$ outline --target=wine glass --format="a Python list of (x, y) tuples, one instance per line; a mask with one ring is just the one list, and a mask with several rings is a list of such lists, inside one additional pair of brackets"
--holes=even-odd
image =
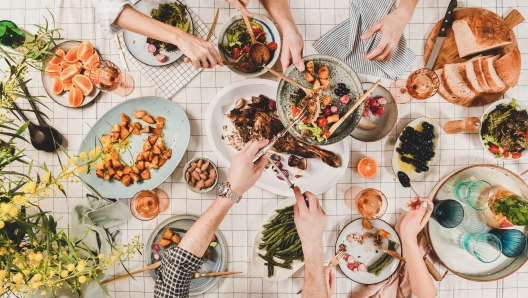
[(110, 61), (106, 60), (100, 60), (94, 64), (91, 68), (89, 72), (89, 77), (91, 81), (95, 87), (104, 91), (113, 91), (116, 95), (120, 96), (124, 96), (128, 95), (133, 91), (134, 87), (134, 81), (132, 77), (127, 73), (121, 72), (120, 68), (116, 65)]
[(388, 204), (387, 200), (385, 196), (382, 192), (372, 188), (366, 188), (364, 189), (358, 186), (354, 186), (349, 189), (345, 194), (345, 201), (348, 206), (353, 210), (357, 211), (359, 214), (368, 219), (377, 219), (383, 216), (387, 210)]
[(419, 100), (423, 100), (434, 96), (437, 92), (440, 84), (438, 76), (432, 69), (422, 68), (411, 73), (407, 80), (400, 79), (393, 82), (390, 88), (390, 91), (397, 103), (407, 103), (413, 98)]
[(162, 190), (157, 188), (152, 191), (148, 190), (144, 190), (139, 192), (133, 196), (130, 202), (130, 207), (132, 215), (138, 219), (145, 221), (150, 220), (154, 218), (161, 212), (165, 211), (169, 204), (169, 200), (167, 194)]

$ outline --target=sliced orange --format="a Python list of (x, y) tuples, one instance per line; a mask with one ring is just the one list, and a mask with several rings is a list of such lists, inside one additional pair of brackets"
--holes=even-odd
[(374, 177), (377, 173), (378, 169), (378, 166), (376, 160), (370, 157), (365, 157), (360, 160), (357, 167), (358, 167), (358, 171), (361, 176), (365, 178), (370, 178)]
[(82, 67), (82, 63), (80, 62), (71, 63), (67, 61), (62, 61), (60, 64), (60, 65), (63, 69), (67, 68), (67, 67), (72, 65), (75, 66), (80, 69)]
[(49, 66), (45, 68), (45, 74), (50, 77), (52, 78), (60, 76), (60, 71), (61, 73), (62, 69), (60, 65), (49, 65)]
[(88, 77), (84, 75), (78, 74), (73, 77), (73, 82), (76, 88), (80, 89), (85, 96), (86, 96), (92, 92), (93, 88), (93, 87), (92, 83)]
[(74, 63), (78, 61), (77, 54), (79, 46), (76, 46), (69, 50), (64, 57), (64, 60), (71, 63)]
[(65, 55), (65, 51), (60, 48), (58, 48), (54, 53), (60, 57), (54, 56), (52, 57), (49, 62), (50, 64), (55, 65), (59, 64), (62, 60), (63, 62), (63, 58)]
[(52, 91), (53, 94), (60, 94), (62, 93), (64, 89), (64, 85), (62, 80), (58, 77), (53, 77), (54, 83)]
[(99, 56), (98, 56), (97, 52), (94, 52), (92, 56), (87, 60), (83, 66), (83, 68), (87, 69), (87, 70), (91, 69), (91, 68), (94, 64), (100, 60)]
[(81, 105), (84, 99), (84, 95), (83, 95), (81, 90), (75, 87), (73, 87), (70, 91), (68, 96), (68, 100), (71, 106), (73, 107), (77, 107)]
[(72, 65), (62, 70), (60, 77), (63, 81), (71, 80), (75, 75), (80, 73), (80, 71), (76, 66)]
[(67, 91), (71, 90), (73, 86), (73, 82), (71, 81), (64, 81), (64, 83), (63, 81), (64, 85), (63, 89), (66, 91)]
[(83, 61), (83, 62), (89, 60), (93, 54), (94, 50), (92, 43), (88, 41), (83, 41), (85, 42), (82, 42), (78, 49), (77, 54), (77, 59)]

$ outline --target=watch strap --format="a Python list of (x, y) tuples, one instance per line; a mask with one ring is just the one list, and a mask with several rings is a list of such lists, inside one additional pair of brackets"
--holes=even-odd
[(235, 193), (229, 189), (228, 194), (227, 192), (226, 197), (235, 202), (236, 203), (238, 203), (242, 197), (242, 196), (239, 195)]

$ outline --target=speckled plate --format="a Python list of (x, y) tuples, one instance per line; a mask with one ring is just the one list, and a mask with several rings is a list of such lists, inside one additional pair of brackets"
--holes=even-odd
[[(184, 230), (188, 230), (196, 221), (198, 217), (194, 215), (178, 215), (164, 221), (155, 229), (153, 231), (147, 242), (145, 252), (145, 261), (147, 265), (151, 265), (155, 261), (152, 257), (153, 252), (152, 245), (160, 241), (164, 232), (168, 228), (175, 228)], [(218, 244), (215, 248), (212, 261), (206, 260), (197, 272), (202, 273), (220, 272), (225, 270), (227, 261), (227, 251), (225, 241), (219, 230), (215, 234)], [(216, 285), (220, 281), (221, 276), (215, 277), (203, 277), (191, 280), (189, 295), (194, 296), (202, 294), (208, 291)], [(150, 270), (149, 272), (152, 278), (156, 281), (157, 277), (155, 270)], [(163, 259), (165, 248), (160, 247), (159, 253)], [(178, 233), (182, 239), (185, 233)]]
[[(393, 151), (392, 160), (392, 166), (394, 174), (397, 176), (398, 171), (402, 171), (406, 173), (411, 181), (413, 181), (417, 179), (425, 173), (417, 173), (414, 166), (401, 162), (400, 157), (401, 156), (396, 150), (401, 145), (400, 137), (404, 130), (403, 129), (396, 141)], [(429, 167), (438, 153), (440, 134), (440, 127), (431, 119), (427, 117), (421, 117), (415, 119), (409, 123), (406, 127), (412, 127), (414, 128), (418, 125), (424, 122), (428, 122), (434, 126), (434, 131), (435, 137), (433, 140), (433, 150), (435, 154), (431, 160), (425, 164)]]
[[(374, 116), (370, 111), (370, 120), (374, 122), (377, 126), (376, 129), (370, 130), (364, 130), (358, 127), (357, 127), (352, 131), (351, 136), (355, 139), (365, 142), (374, 142), (383, 139), (394, 127), (398, 118), (398, 106), (390, 92), (382, 86), (379, 85), (373, 90), (372, 95), (374, 98), (383, 97), (387, 99), (388, 103), (384, 106), (385, 112), (382, 116)], [(364, 91), (368, 90), (374, 83), (366, 82), (361, 84)]]
[[(335, 247), (336, 253), (339, 249), (339, 245), (343, 243), (347, 246), (347, 253), (355, 258), (356, 262), (363, 262), (367, 267), (371, 265), (385, 253), (381, 250), (377, 249), (374, 244), (372, 239), (368, 239), (362, 244), (356, 241), (351, 242), (345, 241), (348, 235), (358, 232), (363, 235), (367, 230), (363, 228), (362, 222), (363, 218), (359, 218), (354, 220), (345, 226), (340, 233), (336, 241)], [(379, 283), (385, 280), (394, 274), (401, 260), (394, 258), (387, 263), (387, 264), (378, 276), (367, 272), (354, 272), (347, 267), (348, 263), (346, 260), (340, 260), (339, 265), (342, 272), (350, 279), (361, 284), (367, 285)], [(389, 239), (397, 243), (395, 251), (402, 256), (402, 248), (399, 236), (392, 226), (380, 219), (377, 220), (369, 220), (373, 227), (371, 231), (375, 231), (382, 229), (390, 233)], [(382, 249), (388, 249), (388, 241), (383, 239)]]
[[(494, 281), (505, 277), (513, 273), (523, 266), (528, 261), (528, 249), (519, 258), (508, 258), (502, 254), (496, 261), (489, 263), (483, 263), (463, 249), (460, 244), (460, 238), (466, 232), (459, 228), (447, 229), (442, 227), (435, 220), (430, 220), (426, 227), (425, 233), (433, 250), (434, 250), (440, 261), (446, 268), (455, 274), (465, 279), (480, 282)], [(453, 192), (454, 187), (458, 182), (463, 181), (485, 180), (491, 183), (495, 187), (501, 186), (516, 193), (524, 193), (528, 194), (528, 186), (523, 179), (514, 173), (504, 168), (492, 165), (483, 164), (479, 165), (475, 165), (460, 169), (446, 176), (434, 187), (428, 197), (435, 200), (455, 199)], [(519, 229), (526, 235), (528, 232), (528, 226), (515, 226), (511, 228)], [(466, 202), (459, 202), (463, 205), (467, 205)], [(490, 229), (487, 227), (484, 233)]]
[[(330, 56), (317, 54), (315, 55), (305, 56), (303, 59), (305, 63), (310, 60), (314, 61), (316, 71), (321, 65), (326, 65), (330, 72), (330, 84), (327, 90), (323, 91), (323, 95), (331, 95), (334, 105), (338, 106), (340, 115), (344, 115), (363, 93), (363, 88), (357, 74), (345, 62)], [(294, 137), (306, 143), (316, 145), (326, 145), (335, 143), (341, 141), (351, 133), (357, 125), (363, 112), (364, 106), (360, 105), (353, 114), (348, 117), (331, 136), (327, 141), (320, 142), (310, 139), (303, 139), (300, 135), (300, 131), (293, 126), (289, 131)], [(277, 92), (277, 108), (282, 122), (286, 126), (290, 123), (291, 115), (291, 101), (290, 96), (296, 92), (298, 88), (281, 79)], [(286, 71), (285, 75), (307, 88), (311, 88), (312, 84), (306, 81), (304, 72), (299, 72), (292, 63)], [(334, 92), (338, 83), (344, 83), (350, 90), (350, 101), (345, 105), (341, 104), (338, 97)]]

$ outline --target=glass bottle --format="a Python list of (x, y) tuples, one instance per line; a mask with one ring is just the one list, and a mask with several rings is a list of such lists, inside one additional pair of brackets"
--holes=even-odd
[(13, 22), (6, 20), (2, 20), (0, 23), (0, 44), (6, 46), (10, 47), (14, 49), (19, 47), (24, 44), (26, 39), (26, 35), (23, 30), (17, 27)]

